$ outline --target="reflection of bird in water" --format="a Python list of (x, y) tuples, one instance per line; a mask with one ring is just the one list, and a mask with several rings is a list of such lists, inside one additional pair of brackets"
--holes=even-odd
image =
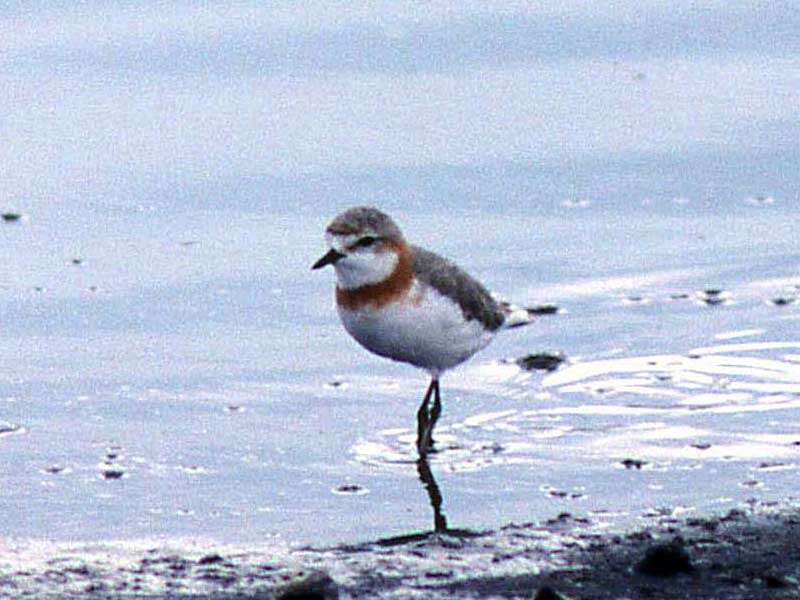
[(399, 545), (411, 542), (424, 540), (439, 534), (444, 534), (457, 538), (468, 538), (481, 536), (483, 533), (465, 529), (449, 528), (445, 516), (442, 511), (443, 497), (426, 458), (419, 458), (416, 463), (419, 478), (428, 495), (433, 512), (434, 520), (434, 526), (433, 531), (408, 534), (382, 539), (379, 544), (387, 546)]
[(434, 514), (434, 532), (444, 532), (448, 530), (446, 518), (442, 511), (442, 505), (443, 499), (438, 485), (430, 469), (427, 459), (423, 458), (419, 458), (417, 462), (417, 469), (419, 477), (428, 494), (429, 498)]
[(532, 320), (528, 312), (495, 300), (483, 286), (453, 263), (429, 251), (407, 243), (401, 231), (389, 216), (374, 208), (359, 207), (349, 209), (336, 217), (326, 229), (326, 237), (330, 250), (313, 265), (313, 270), (333, 264), (337, 277), (336, 296), (338, 311), (345, 328), (360, 344), (373, 353), (425, 369), (432, 377), (418, 412), (417, 450), (423, 459), (433, 447), (432, 433), (442, 410), (439, 383), (440, 376), (447, 370), (465, 361), (488, 344), (498, 330), (526, 324)]

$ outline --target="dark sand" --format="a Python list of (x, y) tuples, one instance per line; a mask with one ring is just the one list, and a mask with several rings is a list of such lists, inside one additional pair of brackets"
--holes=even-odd
[(552, 598), (551, 591), (575, 599), (704, 599), (763, 598), (786, 599), (800, 597), (800, 507), (754, 504), (720, 517), (679, 519), (665, 517), (657, 525), (631, 533), (598, 532), (590, 521), (564, 514), (544, 524), (525, 523), (511, 524), (490, 532), (423, 533), (349, 546), (296, 549), (278, 558), (263, 549), (186, 547), (184, 552), (155, 548), (128, 551), (100, 545), (61, 550), (39, 548), (41, 559), (11, 568), (8, 559), (14, 550), (1, 556), (0, 597), (7, 598), (75, 597), (101, 599), (131, 596), (161, 598), (510, 598)]

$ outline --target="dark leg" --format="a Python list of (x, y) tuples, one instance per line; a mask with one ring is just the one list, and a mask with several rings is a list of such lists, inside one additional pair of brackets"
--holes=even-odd
[(435, 388), (438, 384), (436, 380), (432, 380), (427, 390), (423, 400), (417, 413), (418, 425), (417, 448), (419, 456), (424, 459), (427, 454), (428, 448), (428, 443), (430, 436), (430, 417), (428, 405)]
[(432, 449), (434, 445), (434, 441), (432, 435), (433, 431), (442, 411), (439, 382), (438, 380), (433, 380), (434, 388), (434, 399), (432, 408), (430, 412), (430, 420), (428, 438), (428, 448)]
[[(431, 410), (431, 434), (433, 434), (433, 428), (436, 427), (436, 423), (442, 414), (442, 397), (439, 391), (439, 381), (438, 379), (433, 382), (437, 385), (433, 390), (433, 407)], [(431, 438), (431, 444), (433, 444), (433, 438)]]

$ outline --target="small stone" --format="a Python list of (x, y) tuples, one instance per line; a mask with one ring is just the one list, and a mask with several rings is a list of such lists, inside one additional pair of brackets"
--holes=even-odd
[(518, 359), (515, 361), (522, 369), (530, 371), (535, 370), (554, 371), (566, 360), (563, 354), (559, 353), (551, 353), (543, 352), (530, 354)]
[(568, 512), (563, 512), (558, 514), (556, 518), (547, 520), (547, 525), (554, 525), (558, 524), (565, 523), (573, 519), (573, 515)]
[(636, 566), (637, 571), (646, 575), (661, 577), (669, 577), (681, 573), (690, 573), (693, 569), (690, 558), (681, 540), (677, 539), (670, 542), (653, 546), (647, 550), (644, 557)]
[(790, 582), (781, 574), (774, 571), (766, 573), (763, 577), (763, 580), (766, 587), (770, 589), (779, 589), (786, 588), (790, 586)]
[(14, 424), (0, 421), (0, 436), (4, 435), (17, 433), (21, 430), (21, 426)]
[(776, 297), (770, 301), (773, 305), (778, 306), (787, 306), (794, 303), (797, 299), (793, 297)]
[(710, 306), (714, 306), (724, 304), (730, 302), (731, 293), (724, 290), (716, 288), (707, 288), (697, 293), (698, 300)]
[(101, 474), (104, 479), (109, 480), (116, 480), (120, 479), (125, 475), (125, 471), (120, 468), (110, 467), (103, 470)]
[(718, 529), (719, 525), (719, 521), (715, 519), (705, 518), (689, 518), (686, 522), (688, 526), (693, 527), (701, 528), (707, 531), (712, 532)]
[(534, 600), (570, 600), (569, 597), (556, 591), (552, 587), (548, 586), (542, 586), (537, 592), (534, 597)]
[(279, 593), (276, 598), (278, 600), (338, 600), (339, 597), (338, 586), (332, 578), (326, 573), (317, 571), (309, 574), (290, 584)]
[(736, 521), (746, 520), (746, 513), (739, 509), (731, 509), (727, 514), (720, 518), (720, 522), (721, 521), (725, 522)]
[(558, 306), (553, 304), (544, 304), (540, 305), (536, 305), (525, 309), (530, 315), (536, 315), (536, 316), (557, 314), (560, 310)]
[(338, 494), (344, 494), (363, 495), (367, 493), (367, 490), (363, 486), (356, 484), (342, 484), (332, 489), (333, 493)]
[(761, 470), (777, 470), (782, 468), (786, 468), (787, 466), (786, 464), (780, 461), (763, 461), (755, 468)]
[(430, 570), (425, 572), (424, 575), (429, 578), (434, 579), (444, 579), (452, 576), (452, 571), (444, 569), (446, 570)]
[(224, 587), (233, 586), (237, 581), (237, 577), (233, 573), (213, 568), (196, 571), (196, 576), (201, 579), (211, 582), (213, 582)]

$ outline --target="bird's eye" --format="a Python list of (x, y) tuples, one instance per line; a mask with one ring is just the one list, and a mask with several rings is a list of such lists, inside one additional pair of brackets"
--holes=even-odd
[(378, 238), (371, 236), (364, 236), (357, 241), (355, 245), (357, 247), (368, 247), (372, 245), (376, 242)]

